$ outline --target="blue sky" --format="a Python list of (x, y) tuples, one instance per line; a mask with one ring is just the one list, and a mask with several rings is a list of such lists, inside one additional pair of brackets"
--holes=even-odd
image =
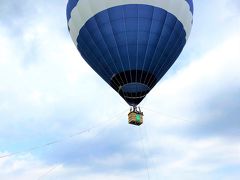
[[(194, 25), (188, 42), (177, 62), (146, 98), (141, 105), (144, 112), (144, 125), (139, 128), (127, 125), (127, 119), (128, 107), (121, 97), (110, 88), (81, 58), (69, 36), (67, 29), (65, 13), (66, 0), (41, 1), (23, 0), (0, 1), (0, 133), (0, 155), (22, 151), (23, 153), (0, 159), (0, 178), (6, 180), (18, 179), (22, 180), (43, 179), (82, 179), (115, 180), (122, 179), (126, 180), (147, 179), (146, 158), (150, 179), (189, 180), (236, 180), (240, 178), (240, 81), (240, 4), (238, 0), (208, 0), (195, 1)], [(66, 141), (34, 151), (23, 151), (26, 149), (50, 142), (56, 139), (62, 139)], [(100, 126), (86, 133), (66, 139), (70, 135), (98, 124)]]

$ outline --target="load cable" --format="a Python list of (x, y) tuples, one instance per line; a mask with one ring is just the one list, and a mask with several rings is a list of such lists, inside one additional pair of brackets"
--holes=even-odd
[[(179, 120), (185, 123), (189, 123), (188, 124), (190, 123), (191, 126), (196, 126), (196, 123), (192, 122), (194, 121), (186, 118), (170, 115), (165, 113), (164, 113), (151, 109), (145, 107), (141, 107), (144, 109), (151, 112), (162, 115), (163, 116), (165, 116), (169, 118)], [(235, 129), (231, 129), (231, 132), (228, 133), (232, 133), (230, 134), (235, 135), (240, 136), (240, 131)], [(206, 127), (208, 124), (203, 124), (201, 125)]]
[[(93, 126), (80, 131), (67, 136), (60, 139), (55, 140), (51, 141), (48, 142), (43, 144), (31, 147), (24, 150), (15, 152), (0, 156), (0, 160), (1, 159), (9, 157), (20, 154), (27, 152), (31, 152), (40, 149), (57, 144), (61, 143), (73, 138), (81, 135), (88, 132), (93, 131), (91, 130), (96, 129), (101, 126), (104, 128), (104, 127), (109, 125), (110, 123), (114, 122), (113, 119), (115, 118), (111, 118), (105, 121), (100, 124), (96, 125)], [(120, 115), (121, 115), (127, 111), (128, 110), (125, 110), (115, 115), (114, 117), (119, 117), (114, 120), (119, 120)]]
[[(99, 134), (101, 132), (102, 132), (110, 125), (114, 122), (115, 122), (120, 119), (120, 118), (123, 114), (123, 112), (124, 114), (126, 110), (122, 112), (118, 114), (117, 113), (117, 117), (114, 121), (110, 121), (110, 123), (106, 123), (103, 127), (102, 125), (102, 129), (98, 132), (97, 132), (95, 136)], [(51, 168), (45, 173), (38, 178), (38, 180), (40, 180), (47, 177), (48, 176), (61, 165), (62, 164), (54, 166)]]
[(142, 106), (142, 108), (148, 111), (150, 111), (154, 113), (160, 114), (160, 115), (168, 117), (173, 119), (180, 120), (186, 122), (191, 122), (191, 121), (185, 118), (171, 115), (169, 114), (163, 113), (152, 109), (148, 108)]
[(148, 180), (150, 180), (150, 174), (149, 167), (149, 163), (148, 159), (149, 159), (148, 155), (146, 151), (146, 146), (145, 145), (143, 136), (141, 126), (139, 130), (140, 131), (139, 135), (140, 133), (140, 139), (144, 155), (145, 163), (145, 167), (147, 172), (147, 176)]
[(49, 169), (48, 170), (48, 171), (40, 176), (37, 180), (40, 180), (44, 178), (45, 177), (46, 177), (60, 166), (61, 165), (57, 165), (55, 166), (54, 166)]

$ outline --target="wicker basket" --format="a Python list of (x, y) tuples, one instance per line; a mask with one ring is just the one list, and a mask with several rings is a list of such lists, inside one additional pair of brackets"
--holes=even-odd
[(130, 112), (128, 115), (128, 123), (131, 124), (139, 126), (140, 125), (143, 123), (143, 113), (139, 112)]

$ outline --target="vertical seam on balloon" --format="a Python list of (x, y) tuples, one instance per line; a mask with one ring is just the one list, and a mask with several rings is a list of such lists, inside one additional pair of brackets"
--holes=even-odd
[[(97, 49), (98, 49), (102, 56), (102, 53), (98, 48), (96, 45), (95, 41), (93, 40), (91, 35), (88, 30), (86, 26), (86, 30), (89, 35), (90, 36), (92, 41)], [(106, 74), (108, 74), (104, 67), (101, 68), (105, 71)], [(96, 59), (98, 59), (96, 55), (94, 55), (96, 54), (92, 52)], [(79, 13), (79, 11), (75, 11), (79, 14), (80, 19), (81, 17)], [(81, 30), (77, 33), (79, 34)], [(99, 61), (98, 63), (101, 65), (101, 64)], [(111, 68), (108, 69), (111, 71)], [(85, 42), (83, 39), (81, 40)], [(108, 66), (107, 62), (106, 65)], [(87, 44), (86, 42), (85, 44)], [(110, 75), (111, 77), (111, 74)]]
[[(167, 68), (167, 72), (168, 70), (171, 66), (176, 60), (176, 58), (179, 54), (178, 53), (179, 49), (183, 48), (183, 44), (186, 42), (182, 43), (181, 43), (174, 54), (176, 55), (172, 56), (173, 57), (171, 61), (169, 61), (165, 67)], [(160, 77), (159, 81), (161, 79), (166, 72), (163, 72), (159, 71), (157, 75), (157, 77), (160, 72), (160, 76), (158, 77)], [(153, 84), (152, 82), (151, 87)], [(156, 85), (155, 83), (154, 87)]]
[[(156, 77), (158, 77), (159, 72), (161, 75), (161, 69), (164, 67), (162, 66), (168, 67), (169, 64), (172, 64), (172, 61), (169, 62), (165, 61), (158, 72), (157, 73)], [(178, 44), (179, 40), (181, 40), (182, 36), (181, 36), (183, 32), (184, 34), (184, 30), (183, 28), (178, 38), (175, 42), (174, 47)], [(175, 54), (177, 54), (179, 49), (183, 47), (182, 46), (181, 43), (175, 52)], [(168, 59), (170, 54), (173, 54), (171, 53), (170, 52), (166, 59)], [(173, 58), (173, 61), (177, 61), (175, 60), (177, 59)], [(175, 50), (174, 49), (173, 47), (171, 52)], [(153, 84), (154, 83), (151, 83), (151, 87)], [(172, 56), (173, 57), (176, 57), (174, 56), (176, 55)], [(186, 42), (185, 40), (184, 44)], [(164, 65), (167, 64), (167, 66)], [(163, 72), (162, 72), (163, 74), (165, 73)]]
[[(108, 73), (103, 66), (99, 61), (96, 61), (100, 68), (99, 67), (100, 72), (102, 68), (103, 72), (102, 70), (103, 74), (107, 75), (107, 77), (112, 75)], [(83, 43), (87, 45), (85, 47), (89, 50), (91, 51), (90, 48), (89, 48), (87, 43), (82, 39), (82, 41), (85, 42)], [(92, 52), (93, 55), (96, 60), (100, 59), (95, 55), (96, 54)], [(108, 82), (107, 79), (102, 78), (107, 82)], [(89, 58), (89, 56), (85, 54), (85, 56), (88, 56)], [(115, 82), (115, 86), (118, 86), (116, 84)]]
[[(105, 68), (101, 66), (103, 65), (97, 61), (98, 64), (100, 68), (99, 67), (100, 72), (102, 69), (105, 70)], [(103, 75), (104, 73), (106, 77), (110, 76), (112, 75), (107, 72), (108, 71), (103, 71)], [(81, 38), (81, 39), (85, 45), (85, 46), (89, 51), (90, 49), (85, 41)], [(97, 60), (98, 60), (97, 55), (96, 57), (95, 53), (92, 53), (94, 58)], [(83, 54), (88, 58), (90, 57), (86, 54)], [(94, 67), (96, 67), (96, 69), (98, 69), (97, 66), (91, 65)], [(106, 79), (102, 78), (107, 82), (107, 77)]]
[[(114, 66), (115, 66), (116, 71), (119, 73), (119, 70), (116, 65), (113, 58), (111, 53), (110, 52), (108, 45), (105, 41), (103, 37), (102, 31), (100, 29), (98, 23), (96, 19), (96, 16), (92, 17), (95, 19), (98, 29), (101, 35), (103, 41), (107, 48), (107, 50), (110, 56), (111, 60), (112, 61)], [(124, 84), (124, 82), (121, 76), (120, 77), (120, 81), (121, 79), (122, 83), (119, 83), (119, 81), (117, 78), (117, 82), (120, 84)], [(112, 77), (115, 73), (112, 72), (112, 74), (111, 79)], [(117, 86), (118, 91), (119, 90), (119, 86)], [(125, 95), (123, 92), (123, 96), (125, 96)], [(103, 58), (104, 60), (105, 62), (105, 58)]]
[[(174, 53), (169, 53), (169, 55), (168, 54), (167, 58), (171, 58), (171, 56), (170, 55), (173, 54), (172, 58), (173, 57), (174, 57), (178, 54), (180, 53), (178, 52), (181, 47), (182, 49), (182, 43), (180, 43), (180, 44), (176, 51), (174, 51)], [(167, 64), (167, 67), (170, 62), (171, 65), (172, 61), (169, 61), (169, 62), (165, 62), (161, 67), (159, 71), (158, 70), (157, 75), (160, 71), (161, 73), (161, 69)], [(174, 47), (177, 46), (178, 42), (181, 40), (181, 36), (180, 35), (174, 45)], [(182, 30), (180, 34), (184, 33), (184, 30)], [(173, 58), (174, 61), (177, 61), (175, 60), (177, 59)], [(175, 48), (173, 48), (171, 52), (173, 52), (173, 50)], [(185, 41), (182, 42), (185, 43)]]
[[(112, 70), (111, 71), (111, 67), (110, 69), (109, 66), (103, 55), (103, 54), (96, 44), (96, 43), (93, 39), (87, 28), (86, 29), (90, 36), (95, 45), (95, 46), (99, 51), (101, 54), (102, 58), (105, 62), (107, 66), (111, 72), (113, 74), (114, 74)], [(97, 22), (95, 16), (93, 18), (95, 21), (98, 29), (105, 44), (107, 43), (105, 42), (101, 32), (100, 30)], [(91, 9), (91, 5), (89, 4), (90, 9)], [(109, 52), (110, 56), (111, 56), (111, 55)], [(116, 70), (117, 70), (117, 69), (115, 66)], [(111, 74), (110, 77), (112, 77)], [(114, 62), (113, 64), (115, 65)], [(101, 64), (100, 62), (99, 64)]]
[[(179, 47), (177, 49), (174, 54), (175, 55), (171, 57), (173, 57), (173, 61), (171, 61), (166, 65), (169, 66), (167, 65), (172, 64), (174, 60), (175, 61), (176, 61), (176, 57), (180, 55), (179, 53), (179, 49), (182, 49), (184, 44), (187, 42), (185, 41), (182, 42), (184, 43), (180, 43)], [(185, 33), (183, 29), (181, 33), (181, 34), (184, 33)], [(182, 39), (180, 38), (180, 36), (178, 40)], [(159, 72), (161, 72), (160, 70)]]
[[(126, 46), (128, 59), (129, 68), (131, 83), (133, 81), (132, 78), (131, 68), (130, 64), (129, 51), (128, 45), (127, 30), (126, 25), (125, 10), (126, 6), (124, 6), (126, 5), (122, 6), (122, 10), (124, 22), (124, 23), (125, 32), (124, 30), (125, 34), (126, 39), (125, 37), (126, 42)], [(132, 93), (131, 94), (132, 96)]]
[[(146, 57), (149, 47), (150, 37), (152, 29), (153, 21), (153, 17), (155, 9), (155, 7), (152, 7), (152, 13), (151, 24), (149, 30), (149, 34), (148, 38), (147, 45), (145, 53), (144, 58), (142, 69), (143, 72), (144, 68), (145, 70), (144, 65), (145, 67)], [(142, 79), (142, 74), (143, 74), (142, 72), (140, 79)]]
[[(166, 50), (169, 43), (170, 38), (171, 39), (173, 32), (176, 27), (177, 22), (179, 21), (181, 23), (182, 27), (181, 33), (180, 34), (177, 41), (176, 40), (174, 46), (176, 45), (178, 41), (181, 36), (180, 35), (181, 35), (183, 31), (185, 31), (183, 24), (173, 15), (176, 19), (173, 31), (172, 31), (167, 43), (167, 44), (164, 49), (164, 50), (159, 59), (161, 59), (165, 51)], [(161, 69), (165, 66), (166, 62), (166, 60), (169, 56), (169, 54), (166, 59), (165, 58), (165, 61), (160, 68), (160, 70), (158, 70), (157, 74), (158, 76), (159, 72), (161, 72)], [(160, 62), (158, 62), (157, 67), (156, 65), (153, 71), (153, 75), (154, 73)], [(186, 39), (185, 37), (185, 41), (186, 43)], [(167, 12), (170, 14), (172, 13)], [(174, 52), (177, 53), (177, 51)], [(177, 59), (173, 60), (176, 61), (176, 60)], [(186, 38), (186, 33), (185, 36)], [(170, 63), (173, 61), (169, 62)], [(153, 84), (152, 82), (151, 85)], [(181, 10), (182, 12), (182, 9)]]
[[(165, 47), (160, 57), (158, 58), (159, 60), (157, 64), (154, 68), (152, 72), (154, 74), (155, 71), (157, 67), (160, 63), (160, 61), (162, 58), (165, 52), (166, 51), (169, 44), (171, 38), (173, 34), (174, 30), (176, 27), (177, 21), (179, 20), (175, 19), (175, 22), (174, 27), (169, 38), (168, 39)], [(163, 65), (166, 61), (167, 63), (167, 58), (164, 60), (163, 58), (164, 62)], [(155, 52), (153, 59), (155, 59), (156, 54)]]
[[(139, 37), (138, 39), (139, 35), (139, 6), (137, 3), (136, 7), (137, 5), (137, 45), (136, 60), (136, 73), (135, 82), (137, 82), (138, 78), (137, 79), (138, 73), (138, 63), (139, 59), (137, 58), (139, 58), (138, 54), (139, 50), (138, 48), (139, 48), (138, 44), (139, 45), (138, 41), (139, 43)], [(137, 90), (137, 92), (140, 92), (138, 87), (135, 83), (135, 86)]]
[[(107, 11), (109, 22), (111, 26), (111, 29), (115, 43), (116, 43), (117, 51), (119, 58), (122, 68), (122, 70), (124, 73), (124, 75), (127, 81), (127, 77), (125, 73), (123, 64), (122, 63), (122, 59), (119, 52), (118, 45), (116, 40), (115, 35), (113, 31), (113, 30), (110, 18), (109, 13), (108, 11), (110, 10), (108, 8)], [(124, 91), (123, 93), (124, 97), (125, 97)], [(119, 91), (119, 86), (118, 89)]]
[[(168, 12), (164, 10), (165, 14), (165, 16), (163, 24), (163, 28), (161, 28), (161, 31), (159, 37), (157, 41), (157, 45), (154, 47), (156, 47), (153, 54), (152, 58), (150, 62), (150, 64), (147, 71), (148, 73), (150, 70), (150, 68), (151, 66), (155, 55), (159, 44), (161, 40), (162, 34), (166, 21), (167, 15), (168, 17)], [(145, 84), (146, 78), (145, 76), (144, 82)], [(153, 73), (150, 74), (155, 75)]]
[[(93, 42), (95, 46), (99, 51), (101, 53), (102, 57), (103, 58), (105, 62), (112, 74), (113, 74), (113, 70), (112, 72), (111, 68), (109, 68), (108, 64), (105, 60), (103, 53), (101, 51), (98, 47), (96, 43), (93, 38), (89, 32), (87, 26), (86, 29)], [(98, 24), (96, 20), (95, 16), (93, 17), (96, 23), (97, 27), (99, 31), (100, 32), (101, 32), (98, 26)], [(88, 1), (88, 4), (90, 8), (90, 10), (92, 10), (91, 5)], [(101, 64), (100, 62), (99, 64)], [(101, 35), (102, 37), (102, 34)]]
[[(175, 16), (168, 12), (167, 13), (172, 15), (175, 19), (175, 23), (172, 31), (170, 37), (169, 37), (165, 47), (160, 57), (158, 58), (159, 60), (163, 58), (162, 57), (164, 54), (168, 46), (170, 40), (176, 27), (177, 22), (179, 21)], [(155, 71), (160, 62), (161, 61), (159, 61), (153, 70), (152, 74), (153, 72), (153, 75)], [(156, 52), (153, 57), (154, 60), (156, 54)], [(163, 64), (165, 64), (166, 60), (166, 58), (164, 62)], [(180, 10), (182, 9), (181, 7)], [(151, 69), (151, 64), (150, 67)], [(162, 66), (161, 67), (162, 69)]]
[[(178, 48), (176, 52), (175, 52), (175, 55), (174, 55), (172, 60), (168, 62), (166, 66), (165, 66), (168, 70), (170, 68), (172, 64), (176, 61), (176, 59), (179, 54), (176, 53), (177, 51), (178, 53), (179, 49), (183, 48), (183, 43), (181, 43), (181, 44)], [(162, 74), (163, 74), (163, 73), (162, 72)]]
[[(115, 67), (116, 71), (119, 72), (118, 69), (115, 64), (112, 56), (109, 50), (109, 48), (103, 37), (103, 35), (98, 24), (98, 22), (96, 18), (96, 16), (93, 16), (94, 19), (96, 23), (98, 29), (101, 35), (103, 41), (107, 48), (107, 50), (110, 56), (112, 62)], [(103, 58), (106, 63), (107, 64), (108, 64), (105, 59), (106, 58)], [(114, 75), (113, 71), (111, 71), (113, 75)], [(92, 11), (91, 5), (90, 8)], [(121, 80), (123, 81), (122, 78)], [(110, 67), (109, 69), (111, 69)]]
[[(97, 60), (99, 59), (95, 54), (93, 51), (92, 52), (90, 47), (88, 47), (88, 43), (86, 43), (82, 38), (82, 40), (86, 45), (86, 46), (94, 56), (96, 59)], [(111, 77), (111, 74), (107, 73), (107, 69), (106, 71), (104, 67), (99, 61), (96, 62), (102, 67), (101, 70), (102, 68), (104, 73), (105, 72), (107, 74), (109, 74), (107, 75)], [(93, 39), (91, 37), (91, 41), (94, 42), (95, 47), (97, 48), (97, 47)], [(111, 67), (110, 69), (107, 63), (105, 63), (110, 71), (111, 71)], [(86, 31), (88, 32), (89, 36), (91, 36), (88, 30), (87, 29), (86, 27)], [(99, 53), (100, 52), (102, 57), (103, 57), (101, 52), (99, 49)]]

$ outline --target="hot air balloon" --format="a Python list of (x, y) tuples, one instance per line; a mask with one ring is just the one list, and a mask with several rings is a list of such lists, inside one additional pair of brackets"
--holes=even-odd
[(193, 4), (192, 0), (68, 0), (66, 15), (67, 13), (68, 29), (73, 41), (83, 58), (92, 68), (101, 77), (133, 108), (129, 115), (129, 123), (139, 125), (142, 123), (142, 119), (143, 113), (137, 109), (138, 104), (143, 100), (150, 91), (164, 75), (174, 63), (180, 54), (189, 36), (191, 30), (193, 19)]

